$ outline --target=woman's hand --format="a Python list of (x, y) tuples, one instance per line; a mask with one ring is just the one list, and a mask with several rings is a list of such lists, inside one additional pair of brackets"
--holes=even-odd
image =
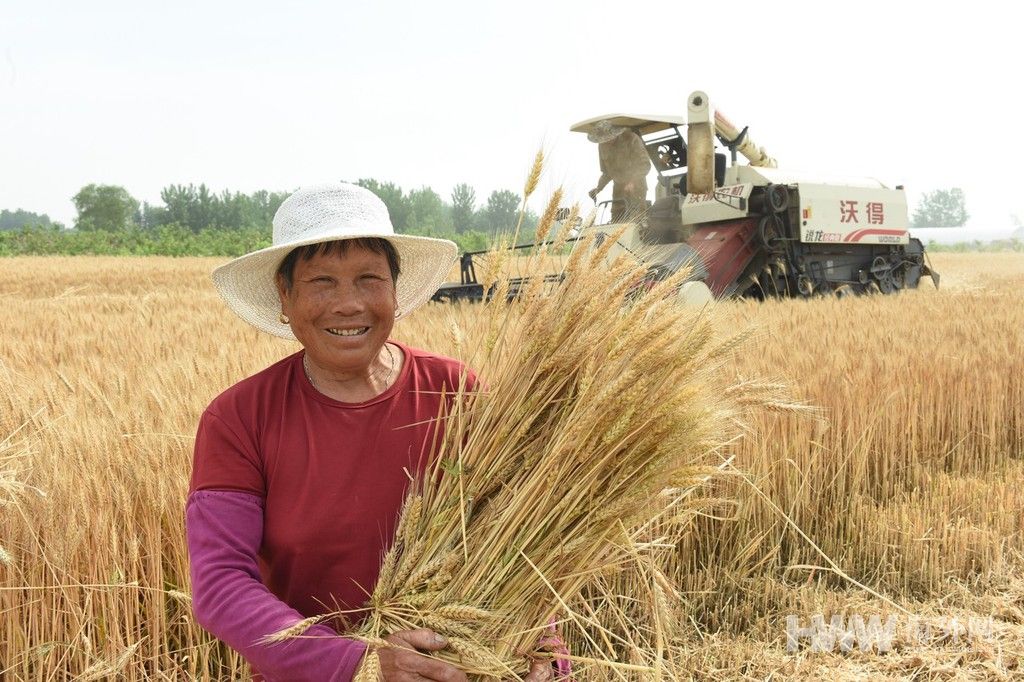
[[(438, 682), (467, 682), (467, 677), (463, 672), (448, 663), (422, 655), (418, 651), (428, 652), (442, 650), (447, 644), (447, 639), (428, 629), (415, 629), (396, 632), (385, 639), (395, 646), (376, 649), (380, 660), (382, 679), (386, 682), (413, 682), (419, 680), (432, 680)], [(536, 680), (545, 680), (551, 678), (536, 678)]]
[[(439, 682), (467, 682), (467, 677), (461, 670), (445, 662), (425, 656), (418, 652), (440, 651), (448, 644), (445, 638), (429, 629), (398, 631), (385, 639), (395, 646), (376, 649), (380, 660), (382, 679), (386, 682), (410, 682), (418, 680), (433, 680)], [(527, 677), (523, 678), (523, 682), (551, 682), (556, 678), (550, 661), (544, 660), (533, 661)]]
[(524, 682), (548, 682), (555, 679), (553, 669), (551, 663), (545, 660), (534, 661), (531, 665), (528, 675), (524, 678)]

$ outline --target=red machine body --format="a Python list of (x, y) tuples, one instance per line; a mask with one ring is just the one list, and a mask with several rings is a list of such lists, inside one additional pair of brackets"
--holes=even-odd
[(707, 275), (704, 281), (717, 299), (729, 293), (729, 288), (735, 285), (737, 281), (757, 253), (756, 241), (758, 220), (754, 218), (719, 222), (698, 227), (686, 242), (700, 257)]

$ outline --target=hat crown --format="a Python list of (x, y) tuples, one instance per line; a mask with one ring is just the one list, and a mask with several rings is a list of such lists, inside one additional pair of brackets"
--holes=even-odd
[(625, 131), (625, 127), (615, 125), (610, 121), (606, 119), (595, 123), (588, 134), (588, 139), (592, 142), (602, 143), (610, 141)]
[(301, 188), (291, 195), (280, 205), (273, 219), (272, 243), (276, 246), (294, 242), (321, 239), (343, 239), (347, 236), (379, 235), (383, 237), (395, 235), (386, 204), (366, 188), (346, 183), (328, 183)]

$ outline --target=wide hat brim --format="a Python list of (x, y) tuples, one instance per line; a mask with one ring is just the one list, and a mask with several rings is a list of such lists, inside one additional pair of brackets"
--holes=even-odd
[(288, 253), (296, 247), (339, 239), (372, 238), (387, 239), (394, 247), (400, 259), (400, 273), (396, 282), (396, 319), (403, 317), (429, 300), (445, 280), (457, 259), (458, 249), (455, 243), (447, 240), (410, 235), (382, 234), (378, 231), (325, 238), (321, 236), (268, 247), (237, 258), (215, 269), (212, 276), (215, 285), (228, 306), (243, 319), (257, 328), (273, 335), (292, 340), (296, 339), (290, 327), (280, 321), (281, 305), (275, 280), (278, 268)]

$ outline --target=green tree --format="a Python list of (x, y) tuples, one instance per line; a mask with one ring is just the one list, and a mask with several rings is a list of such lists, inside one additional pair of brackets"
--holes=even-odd
[(175, 223), (189, 228), (194, 232), (198, 232), (203, 229), (215, 227), (223, 227), (218, 222), (222, 200), (211, 193), (205, 184), (201, 184), (197, 187), (190, 183), (188, 186), (182, 185), (170, 185), (161, 190), (161, 198), (165, 204), (166, 212), (163, 224)]
[(148, 230), (155, 229), (170, 222), (167, 217), (168, 213), (165, 206), (155, 205), (143, 201), (140, 212), (141, 218), (139, 223), (141, 228)]
[(466, 183), (461, 183), (454, 187), (451, 194), (452, 208), (452, 223), (456, 233), (465, 233), (473, 228), (476, 211), (476, 195), (474, 189)]
[(440, 236), (453, 230), (450, 210), (439, 194), (429, 187), (424, 186), (417, 190), (411, 190), (408, 195), (411, 212), (409, 230), (415, 233), (429, 235)]
[(959, 188), (953, 188), (946, 190), (937, 190), (924, 194), (913, 215), (911, 227), (959, 227), (965, 224), (969, 216), (966, 210), (966, 203), (963, 191)]
[(482, 221), (485, 231), (492, 235), (500, 233), (511, 233), (517, 224), (521, 201), (519, 196), (510, 190), (494, 190), (488, 198), (486, 207), (483, 211)]
[(454, 240), (459, 247), (460, 251), (485, 251), (489, 249), (491, 245), (490, 239), (488, 235), (478, 230), (473, 229), (465, 232), (454, 235)]
[(5, 209), (0, 212), (0, 230), (16, 230), (24, 227), (37, 226), (48, 227), (53, 223), (47, 214), (37, 214), (33, 212), (20, 209), (12, 211)]
[(259, 190), (250, 195), (226, 190), (217, 195), (213, 193), (204, 185), (169, 185), (160, 192), (165, 206), (157, 207), (144, 204), (142, 211), (142, 225), (150, 229), (160, 226), (174, 224), (187, 227), (194, 232), (210, 229), (227, 230), (236, 230), (253, 228), (270, 230), (273, 216), (288, 193)]
[(212, 225), (222, 230), (236, 230), (246, 225), (252, 224), (252, 218), (251, 203), (248, 196), (240, 192), (232, 193), (227, 190), (213, 197), (212, 206), (213, 220)]
[(286, 192), (273, 192), (265, 190), (258, 190), (249, 196), (252, 226), (265, 229), (270, 229), (274, 215), (280, 206), (290, 193)]
[(121, 186), (91, 184), (82, 188), (72, 199), (77, 212), (75, 228), (85, 231), (112, 231), (123, 230), (137, 225), (140, 204)]

